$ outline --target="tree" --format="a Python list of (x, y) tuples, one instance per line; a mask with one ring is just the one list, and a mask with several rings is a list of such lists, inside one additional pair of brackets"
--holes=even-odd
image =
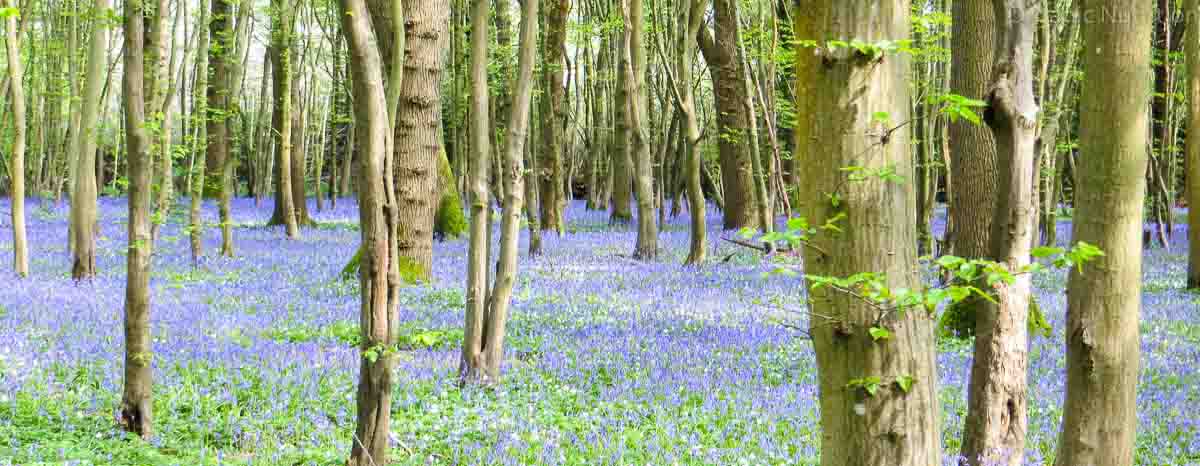
[(538, 164), (540, 169), (540, 228), (544, 231), (554, 230), (561, 234), (563, 230), (562, 212), (566, 201), (563, 195), (563, 146), (566, 139), (563, 124), (566, 111), (564, 99), (566, 92), (564, 83), (567, 21), (571, 8), (571, 0), (551, 0), (546, 11), (546, 28), (542, 54), (543, 60), (543, 76), (547, 93), (543, 98), (542, 124), (541, 128), (542, 147)]
[(714, 28), (712, 35), (705, 27), (699, 30), (698, 44), (708, 64), (712, 82), (717, 126), (721, 179), (724, 190), (723, 226), (726, 230), (747, 227), (760, 227), (752, 168), (752, 155), (750, 141), (750, 128), (752, 117), (745, 105), (749, 98), (745, 84), (747, 79), (745, 67), (739, 57), (740, 24), (738, 18), (738, 3), (733, 0), (713, 0), (713, 16)]
[(234, 34), (231, 5), (228, 0), (212, 0), (211, 4), (209, 28), (212, 45), (208, 51), (207, 113), (205, 117), (207, 138), (206, 165), (210, 165), (211, 175), (218, 177), (219, 211), (222, 235), (221, 256), (233, 257), (232, 222), (230, 218), (230, 203), (232, 183), (231, 136), (228, 121), (232, 114), (232, 101), (230, 75), (232, 71), (230, 66), (236, 50), (233, 43)]
[[(965, 119), (958, 119), (949, 124), (950, 171), (955, 184), (948, 215), (950, 251), (955, 255), (966, 258), (984, 258), (990, 255), (990, 234), (992, 230), (992, 211), (979, 206), (995, 206), (997, 177), (996, 146), (992, 132)], [(951, 92), (971, 99), (983, 100), (988, 92), (996, 50), (996, 36), (997, 20), (992, 0), (955, 0), (952, 5), (953, 13), (951, 44)], [(968, 303), (979, 303), (975, 300)]]
[(26, 130), (24, 80), (20, 53), (16, 4), (15, 0), (6, 0), (6, 7), (12, 9), (5, 12), (6, 46), (9, 88), (14, 131), (10, 162), (8, 169), (11, 187), (11, 214), (13, 230), (14, 270), (19, 277), (28, 277), (28, 256), (24, 210), (25, 196), (24, 163)]
[(652, 156), (649, 149), (649, 125), (646, 106), (646, 55), (643, 43), (645, 29), (642, 0), (621, 0), (624, 19), (624, 45), (622, 52), (626, 63), (622, 69), (626, 97), (624, 118), (631, 134), (631, 147), (629, 151), (634, 163), (634, 192), (637, 198), (638, 216), (638, 231), (633, 257), (644, 260), (653, 260), (657, 255), (657, 225), (654, 215), (655, 198), (652, 175)]
[(1154, 7), (1150, 2), (1087, 0), (1081, 7), (1084, 46), (1082, 61), (1084, 76), (1080, 97), (1079, 137), (1080, 155), (1076, 172), (1074, 242), (1088, 242), (1106, 254), (1071, 272), (1067, 283), (1066, 364), (1067, 379), (1062, 428), (1055, 463), (1060, 466), (1077, 465), (1115, 466), (1132, 464), (1137, 416), (1136, 390), (1139, 370), (1139, 320), (1141, 297), (1141, 248), (1146, 180), (1150, 92), (1151, 35)]
[[(96, 252), (95, 239), (97, 183), (95, 171), (96, 133), (102, 87), (105, 81), (104, 68), (107, 60), (108, 32), (102, 21), (98, 21), (93, 26), (82, 105), (82, 113), (80, 121), (79, 153), (75, 155), (75, 171), (77, 178), (73, 183), (74, 188), (71, 194), (71, 232), (74, 236), (72, 276), (76, 281), (93, 277), (96, 273), (95, 256)], [(96, 11), (109, 11), (109, 0), (97, 0), (95, 4)]]
[(389, 213), (385, 206), (395, 202), (395, 194), (390, 189), (392, 172), (388, 169), (392, 134), (388, 107), (390, 103), (384, 89), (383, 63), (364, 0), (341, 0), (340, 4), (342, 29), (349, 46), (352, 83), (359, 104), (355, 105), (356, 137), (360, 152), (358, 194), (360, 224), (364, 253), (359, 274), (361, 285), (361, 353), (360, 376), (357, 394), (357, 423), (348, 466), (363, 466), (388, 464), (391, 395), (393, 382), (394, 348), (397, 339), (396, 304), (399, 277), (393, 272), (397, 266), (396, 243), (398, 224), (394, 213)]
[(1189, 90), (1187, 147), (1187, 192), (1189, 196), (1188, 208), (1189, 234), (1189, 249), (1188, 288), (1200, 289), (1200, 21), (1200, 0), (1189, 0), (1185, 14), (1189, 22), (1186, 32), (1186, 53), (1189, 73), (1188, 78)]
[(622, 28), (616, 42), (618, 43), (613, 52), (616, 56), (613, 61), (617, 66), (614, 72), (612, 102), (613, 132), (609, 153), (611, 158), (610, 178), (612, 183), (611, 206), (609, 223), (613, 225), (630, 223), (633, 217), (631, 207), (633, 179), (633, 164), (631, 150), (631, 134), (627, 116), (629, 99), (628, 88), (625, 84), (625, 71), (628, 66), (627, 35)]
[(292, 182), (303, 183), (303, 180), (292, 180), (292, 167), (293, 124), (292, 59), (294, 31), (294, 17), (288, 0), (272, 0), (272, 27), (270, 48), (273, 89), (275, 103), (272, 116), (272, 124), (275, 142), (276, 206), (269, 225), (285, 224), (287, 239), (294, 239), (299, 237), (298, 224), (302, 219), (297, 218), (295, 203), (305, 200), (293, 198)]
[(1033, 280), (1025, 271), (1029, 264), (1037, 226), (1035, 149), (1039, 109), (1034, 96), (1033, 57), (1038, 10), (1025, 0), (993, 0), (996, 22), (994, 71), (988, 87), (986, 121), (995, 143), (998, 180), (991, 225), (990, 256), (1001, 263), (1014, 277), (1013, 283), (999, 282), (994, 285), (995, 303), (985, 302), (975, 317), (975, 349), (968, 395), (968, 410), (963, 437), (962, 455), (969, 464), (1022, 465), (1027, 424), (1028, 320)]
[[(912, 188), (885, 176), (870, 176), (852, 182), (847, 167), (859, 167), (868, 172), (892, 172), (909, 181), (913, 171), (908, 132), (889, 129), (909, 120), (909, 63), (904, 54), (838, 46), (839, 41), (875, 44), (881, 41), (900, 41), (908, 39), (910, 4), (904, 0), (812, 0), (799, 3), (811, 20), (795, 31), (796, 38), (811, 45), (796, 52), (818, 58), (820, 66), (796, 68), (797, 78), (812, 83), (811, 93), (806, 93), (808, 112), (799, 115), (799, 122), (819, 150), (808, 151), (799, 188), (804, 217), (814, 226), (834, 222), (842, 232), (817, 234), (804, 250), (805, 273), (835, 278), (861, 273), (881, 274), (888, 289), (913, 289), (919, 284), (916, 272), (915, 201)], [(810, 330), (818, 369), (823, 466), (925, 466), (941, 463), (941, 457), (933, 320), (925, 313), (914, 310), (883, 315), (868, 303), (827, 288), (810, 286)], [(869, 329), (883, 324), (892, 336), (877, 343)]]
[(152, 247), (150, 225), (152, 160), (149, 151), (149, 140), (145, 125), (145, 98), (143, 84), (144, 52), (144, 5), (142, 0), (126, 0), (124, 6), (124, 28), (125, 48), (123, 68), (123, 85), (129, 180), (127, 276), (125, 300), (125, 341), (124, 386), (121, 407), (121, 423), (126, 430), (144, 438), (152, 435), (152, 349), (149, 324), (150, 304), (149, 282)]
[(685, 264), (700, 264), (704, 262), (706, 253), (706, 206), (701, 181), (702, 160), (698, 147), (701, 137), (697, 116), (694, 94), (692, 90), (692, 60), (695, 53), (698, 38), (702, 25), (705, 1), (701, 0), (680, 1), (677, 6), (680, 20), (675, 43), (676, 51), (673, 76), (668, 76), (669, 86), (676, 105), (683, 117), (683, 139), (680, 143), (684, 160), (684, 175), (691, 219), (690, 224), (691, 229), (689, 251)]
[(486, 170), (490, 167), (487, 111), (486, 52), (487, 36), (486, 25), (488, 0), (475, 0), (472, 18), (472, 59), (471, 76), (473, 120), (471, 130), (474, 154), (470, 183), (472, 195), (466, 318), (464, 342), (459, 374), (462, 382), (494, 383), (499, 382), (508, 309), (515, 280), (525, 178), (522, 174), (532, 88), (533, 63), (537, 30), (538, 0), (523, 0), (520, 26), (517, 88), (512, 97), (503, 166), (504, 196), (500, 249), (494, 285), (488, 291), (486, 230), (489, 226), (486, 211), (489, 207)]

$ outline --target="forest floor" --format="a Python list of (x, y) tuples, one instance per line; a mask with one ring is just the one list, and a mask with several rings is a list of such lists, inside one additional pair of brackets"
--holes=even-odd
[[(783, 322), (804, 326), (798, 278), (764, 274), (775, 267), (751, 251), (719, 241), (719, 214), (710, 213), (710, 263), (700, 268), (681, 267), (688, 238), (686, 218), (670, 219), (660, 240), (664, 250), (659, 262), (640, 263), (627, 258), (634, 242), (632, 228), (610, 229), (606, 214), (571, 205), (567, 236), (546, 235), (544, 257), (520, 259), (503, 385), (491, 391), (454, 385), (464, 306), (465, 240), (437, 243), (432, 284), (404, 290), (401, 309), (405, 350), (399, 357), (393, 409), (394, 454), (399, 464), (816, 464), (820, 444), (815, 366), (810, 343)], [(0, 275), (0, 464), (198, 465), (202, 464), (337, 465), (344, 462), (353, 433), (357, 351), (348, 344), (358, 333), (358, 285), (338, 280), (338, 273), (357, 246), (356, 211), (350, 201), (313, 215), (320, 225), (302, 230), (302, 240), (284, 242), (282, 229), (263, 227), (272, 206), (239, 198), (234, 204), (236, 259), (218, 258), (219, 230), (205, 229), (205, 258), (197, 269), (191, 264), (182, 211), (173, 214), (156, 246), (153, 265), (154, 437), (150, 443), (129, 439), (116, 428), (122, 373), (122, 318), (126, 211), (123, 199), (101, 199), (98, 277), (91, 282), (72, 283), (67, 245), (67, 208), (31, 201), (28, 210), (32, 278), (18, 281), (7, 270)], [(1181, 231), (1173, 248), (1145, 253), (1137, 459), (1143, 465), (1200, 465), (1200, 295), (1184, 292), (1186, 233)], [(1035, 336), (1031, 343), (1028, 464), (1043, 464), (1053, 455), (1064, 393), (1064, 272), (1050, 271), (1036, 274), (1037, 297), (1053, 328), (1050, 336)], [(948, 339), (939, 343), (939, 384), (947, 459), (958, 450), (970, 363), (970, 343)], [(0, 247), (7, 268), (12, 246), (6, 235)], [(1070, 221), (1060, 223), (1060, 238), (1070, 239)], [(205, 221), (216, 223), (215, 207), (205, 206)]]

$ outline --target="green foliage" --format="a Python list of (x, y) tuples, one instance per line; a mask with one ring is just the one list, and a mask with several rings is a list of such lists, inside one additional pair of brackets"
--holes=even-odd
[(960, 95), (949, 93), (931, 96), (928, 98), (928, 104), (933, 105), (940, 105), (938, 113), (949, 118), (951, 122), (956, 122), (960, 119), (965, 119), (978, 126), (983, 123), (976, 109), (988, 107), (988, 103), (984, 101), (965, 97)]

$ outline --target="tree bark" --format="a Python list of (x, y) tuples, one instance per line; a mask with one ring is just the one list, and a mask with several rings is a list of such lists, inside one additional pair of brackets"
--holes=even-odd
[[(806, 95), (810, 111), (798, 115), (817, 149), (807, 153), (800, 188), (804, 216), (815, 226), (839, 217), (840, 234), (817, 234), (803, 255), (807, 274), (838, 277), (865, 272), (884, 274), (886, 287), (894, 289), (918, 287), (915, 227), (915, 199), (910, 186), (876, 178), (849, 183), (843, 167), (860, 166), (873, 171), (888, 166), (908, 180), (913, 171), (908, 130), (890, 132), (874, 115), (886, 111), (892, 121), (909, 121), (910, 63), (904, 54), (888, 53), (878, 56), (821, 43), (797, 51), (819, 59), (820, 66), (797, 68), (798, 78), (813, 83), (812, 93)], [(935, 365), (934, 324), (930, 316), (917, 310), (882, 315), (879, 310), (846, 294), (810, 287), (810, 327), (818, 370), (822, 436), (821, 466), (925, 466), (942, 463)], [(907, 0), (816, 0), (801, 2), (806, 15), (814, 18), (809, 37), (830, 40), (895, 41), (908, 39), (910, 4)], [(889, 329), (892, 337), (876, 343), (868, 329), (880, 325)], [(878, 387), (873, 395), (851, 382), (877, 379)], [(840, 202), (829, 202), (830, 195), (836, 195)]]
[(724, 189), (723, 226), (726, 230), (760, 226), (752, 168), (750, 137), (751, 116), (745, 105), (749, 97), (745, 83), (747, 79), (744, 66), (739, 57), (740, 26), (738, 20), (737, 2), (733, 0), (714, 0), (713, 5), (714, 30), (711, 36), (706, 27), (699, 30), (698, 44), (709, 67), (713, 88), (721, 178)]
[(220, 254), (225, 257), (234, 256), (230, 212), (230, 191), (232, 163), (230, 159), (231, 136), (228, 121), (233, 111), (230, 76), (234, 49), (232, 41), (233, 35), (232, 9), (228, 0), (211, 0), (209, 31), (213, 46), (209, 48), (207, 93), (206, 131), (207, 135), (206, 156), (207, 177), (215, 177), (219, 186), (215, 187), (219, 198), (219, 215), (222, 237)]
[(1090, 242), (1106, 254), (1070, 272), (1067, 288), (1066, 359), (1067, 380), (1063, 422), (1055, 464), (1061, 466), (1077, 465), (1114, 466), (1132, 464), (1137, 416), (1136, 390), (1139, 370), (1139, 323), (1142, 275), (1141, 239), (1148, 138), (1147, 134), (1151, 53), (1150, 47), (1154, 6), (1149, 2), (1087, 0), (1082, 6), (1083, 28), (1083, 78), (1080, 106), (1080, 155), (1076, 172), (1074, 242)]
[(1200, 21), (1200, 0), (1188, 0), (1185, 15), (1189, 22), (1186, 32), (1187, 37), (1185, 50), (1189, 70), (1188, 83), (1189, 94), (1188, 113), (1188, 127), (1186, 148), (1187, 166), (1186, 180), (1189, 199), (1188, 205), (1189, 259), (1187, 288), (1200, 289)]
[[(14, 260), (14, 272), (20, 277), (27, 277), (29, 273), (28, 256), (24, 207), (25, 201), (25, 169), (24, 165), (26, 130), (24, 79), (20, 53), (17, 17), (10, 14), (6, 19), (6, 49), (9, 79), (9, 87), (13, 120), (13, 139), (9, 168), (11, 206), (10, 204), (13, 232)], [(8, 0), (4, 3), (10, 8), (16, 8), (16, 0)], [(92, 267), (94, 271), (94, 243), (92, 253)]]
[(676, 103), (683, 117), (682, 139), (680, 143), (682, 151), (685, 182), (689, 205), (690, 222), (689, 253), (684, 264), (697, 265), (703, 263), (706, 257), (706, 207), (704, 195), (701, 186), (701, 166), (703, 162), (698, 147), (701, 137), (697, 116), (695, 98), (692, 89), (692, 63), (696, 50), (699, 32), (702, 26), (705, 2), (701, 0), (679, 1), (677, 7), (680, 20), (676, 38), (675, 74), (667, 79)]
[[(994, 206), (997, 195), (996, 144), (989, 129), (963, 119), (949, 123), (950, 171), (955, 184), (954, 201), (949, 207), (948, 220), (954, 230), (949, 235), (951, 254), (972, 259), (986, 258), (990, 255), (991, 210), (979, 206)], [(991, 0), (954, 0), (953, 5), (953, 20), (951, 42), (951, 92), (972, 99), (982, 100), (986, 97), (996, 51), (995, 33), (997, 21)]]
[[(397, 44), (391, 20), (381, 13), (384, 0), (374, 0), (368, 6), (371, 12), (381, 56), (393, 58), (393, 62), (384, 68), (390, 77), (402, 67), (403, 80), (398, 81), (395, 97), (399, 102), (394, 124), (393, 167), (398, 216), (404, 220), (398, 233), (399, 264), (403, 281), (411, 283), (426, 281), (431, 273), (434, 221), (442, 190), (438, 167), (445, 147), (442, 136), (441, 83), (445, 69), (448, 34), (449, 4), (444, 0), (415, 0), (404, 4), (403, 44)], [(396, 46), (406, 53), (402, 64), (394, 59), (393, 50)], [(354, 105), (360, 105), (356, 95)]]
[(993, 0), (996, 23), (996, 60), (987, 97), (989, 105), (984, 117), (995, 141), (999, 177), (992, 220), (991, 255), (1014, 275), (1013, 283), (998, 282), (994, 287), (996, 303), (987, 303), (977, 312), (975, 328), (975, 351), (968, 394), (968, 410), (963, 437), (962, 455), (970, 465), (1019, 466), (1024, 463), (1024, 450), (1027, 425), (1028, 320), (1033, 278), (1023, 271), (1030, 263), (1030, 251), (1036, 234), (1037, 212), (1035, 144), (1039, 110), (1035, 100), (1033, 86), (1033, 48), (1038, 11), (1025, 0)]
[(293, 138), (293, 91), (292, 61), (294, 29), (294, 17), (286, 0), (272, 0), (271, 65), (275, 105), (272, 118), (275, 142), (276, 205), (275, 211), (269, 224), (276, 225), (281, 223), (285, 226), (287, 239), (296, 239), (299, 235), (295, 203), (304, 201), (294, 199), (292, 184), (293, 183), (291, 166)]
[(627, 63), (623, 69), (623, 80), (627, 95), (625, 104), (627, 108), (625, 119), (630, 131), (632, 144), (630, 151), (634, 165), (634, 190), (637, 197), (638, 217), (638, 231), (633, 257), (643, 260), (654, 260), (657, 256), (657, 224), (654, 217), (655, 194), (652, 173), (653, 160), (649, 148), (649, 125), (646, 104), (646, 54), (643, 41), (645, 27), (642, 0), (621, 0), (624, 19), (625, 46), (623, 52)]
[[(98, 188), (95, 174), (96, 132), (100, 103), (100, 96), (105, 78), (103, 74), (107, 61), (108, 29), (97, 23), (93, 28), (88, 57), (87, 73), (81, 111), (79, 141), (73, 145), (81, 150), (75, 157), (75, 172), (77, 177), (72, 184), (74, 188), (71, 194), (71, 215), (74, 250), (72, 277), (76, 280), (89, 279), (96, 275), (95, 257), (96, 251), (95, 243), (97, 216), (96, 202)], [(108, 11), (110, 7), (108, 0), (97, 0), (95, 6), (98, 11)]]
[(624, 32), (619, 34), (619, 43), (615, 50), (617, 67), (614, 71), (613, 86), (613, 135), (610, 148), (611, 164), (611, 202), (610, 225), (629, 224), (633, 218), (631, 209), (633, 178), (633, 165), (631, 151), (631, 134), (627, 116), (628, 110), (628, 91), (623, 79), (628, 58), (624, 50), (628, 47)]
[(562, 195), (564, 142), (570, 140), (563, 131), (566, 112), (564, 76), (565, 72), (566, 32), (567, 19), (571, 9), (571, 0), (551, 0), (546, 11), (546, 27), (542, 54), (544, 65), (543, 77), (547, 93), (543, 97), (542, 128), (540, 132), (542, 139), (541, 158), (538, 162), (540, 170), (540, 226), (543, 231), (555, 230), (561, 235), (563, 228), (562, 207), (565, 202)]
[(143, 81), (144, 53), (144, 6), (141, 0), (126, 0), (124, 8), (124, 27), (125, 49), (123, 77), (126, 140), (128, 155), (127, 160), (130, 185), (128, 205), (129, 214), (124, 336), (125, 340), (124, 385), (121, 407), (121, 424), (127, 431), (148, 439), (152, 434), (152, 350), (149, 325), (150, 305), (149, 281), (152, 246), (150, 235), (151, 179), (153, 163), (149, 151), (150, 142), (145, 127), (145, 101)]

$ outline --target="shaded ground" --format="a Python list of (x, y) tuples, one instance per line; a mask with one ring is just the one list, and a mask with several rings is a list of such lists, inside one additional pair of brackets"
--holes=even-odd
[[(773, 266), (710, 235), (710, 266), (681, 268), (687, 247), (686, 218), (671, 220), (660, 240), (665, 249), (661, 262), (646, 264), (628, 260), (635, 234), (608, 228), (606, 213), (587, 212), (577, 203), (568, 211), (569, 236), (545, 236), (545, 257), (520, 260), (504, 385), (497, 391), (460, 390), (452, 384), (461, 333), (465, 241), (451, 241), (435, 245), (434, 284), (405, 290), (401, 313), (407, 347), (399, 363), (393, 426), (399, 464), (814, 464), (818, 456), (819, 438), (814, 362), (809, 344), (779, 321), (803, 324), (797, 279), (763, 274)], [(76, 285), (69, 278), (66, 207), (29, 207), (31, 280), (0, 272), (0, 464), (342, 464), (352, 435), (356, 351), (347, 345), (357, 330), (357, 288), (335, 278), (357, 245), (356, 213), (351, 202), (313, 215), (322, 225), (303, 230), (301, 241), (283, 241), (282, 229), (261, 227), (270, 215), (270, 202), (256, 209), (250, 200), (235, 200), (237, 259), (207, 258), (198, 269), (191, 266), (181, 211), (172, 217), (156, 247), (152, 285), (156, 436), (151, 444), (125, 439), (115, 427), (121, 372), (125, 226), (124, 199), (102, 199), (97, 280)], [(1184, 243), (1146, 253), (1138, 455), (1139, 465), (1200, 464), (1200, 296), (1179, 291), (1185, 281)], [(1037, 275), (1039, 299), (1054, 328), (1054, 335), (1032, 341), (1029, 463), (1040, 464), (1053, 453), (1063, 395), (1064, 275), (1054, 272)], [(969, 343), (946, 341), (938, 356), (946, 452), (957, 452), (970, 364)], [(204, 247), (212, 254), (219, 244), (218, 229), (208, 228)], [(0, 256), (11, 257), (10, 233), (3, 233)], [(710, 213), (712, 232), (720, 229), (719, 213)], [(215, 223), (215, 207), (207, 205), (205, 219)], [(1063, 222), (1059, 237), (1070, 239), (1069, 223)]]

